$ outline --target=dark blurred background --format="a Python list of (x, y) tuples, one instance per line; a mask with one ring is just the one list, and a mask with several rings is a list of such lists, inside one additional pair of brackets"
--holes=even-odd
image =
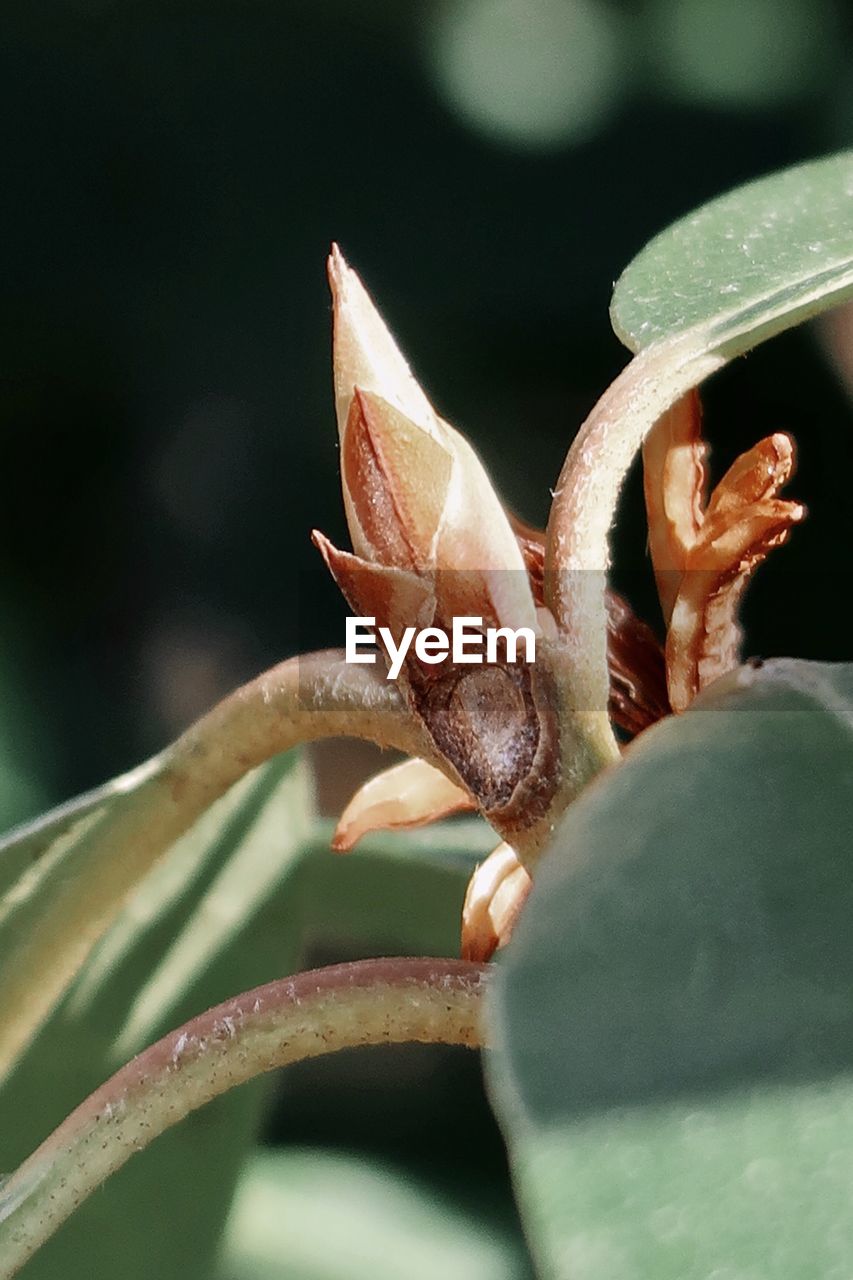
[[(330, 377), (330, 314), (323, 262), (336, 238), (366, 281), (439, 408), (474, 440), (508, 502), (530, 521), (545, 522), (552, 485), (576, 426), (626, 359), (606, 315), (613, 280), (649, 237), (705, 199), (761, 173), (853, 143), (852, 12), (838, 0), (635, 0), (245, 1), (59, 0), (4, 7), (0, 78), (3, 159), (0, 320), (0, 825), (5, 826), (139, 761), (235, 684), (299, 648), (341, 643), (343, 608), (319, 571), (308, 533), (314, 524), (344, 543)], [(845, 490), (853, 459), (844, 321), (782, 337), (722, 374), (707, 391), (708, 423), (720, 466), (766, 431), (789, 428), (800, 439), (800, 473), (791, 491), (809, 503), (811, 519), (758, 582), (748, 605), (748, 652), (842, 658), (852, 649), (836, 603), (847, 582), (853, 506)], [(652, 615), (638, 478), (633, 478), (615, 543), (616, 581)], [(319, 1136), (310, 1087), (303, 1098), (304, 1135)]]

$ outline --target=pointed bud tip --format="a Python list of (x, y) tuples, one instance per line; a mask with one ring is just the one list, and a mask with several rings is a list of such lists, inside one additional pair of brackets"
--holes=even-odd
[(327, 277), (333, 294), (342, 287), (345, 274), (350, 270), (337, 242), (332, 242), (327, 260)]
[(327, 277), (336, 315), (344, 309), (369, 312), (376, 310), (358, 274), (348, 262), (337, 243), (333, 241), (327, 261)]
[(341, 554), (332, 542), (318, 529), (311, 530), (311, 541), (314, 547), (318, 550), (330, 572), (334, 575), (334, 567), (336, 559)]

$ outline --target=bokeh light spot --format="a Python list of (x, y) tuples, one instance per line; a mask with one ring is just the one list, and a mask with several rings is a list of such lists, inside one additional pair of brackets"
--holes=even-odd
[(654, 49), (653, 61), (665, 84), (682, 98), (706, 104), (749, 108), (772, 106), (794, 98), (809, 90), (830, 59), (835, 20), (832, 7), (821, 0), (790, 0), (782, 5), (776, 0), (656, 0), (649, 12), (649, 46)]
[(451, 109), (470, 126), (492, 139), (523, 148), (549, 148), (581, 141), (593, 135), (607, 119), (617, 99), (620, 79), (619, 30), (608, 9), (593, 0), (453, 0), (437, 9), (428, 41), (435, 83)]

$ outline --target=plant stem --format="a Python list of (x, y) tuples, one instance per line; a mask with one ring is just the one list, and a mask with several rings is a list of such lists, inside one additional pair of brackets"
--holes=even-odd
[(264, 673), (223, 700), (157, 758), (155, 768), (139, 770), (140, 785), (114, 798), (107, 810), (86, 829), (73, 849), (73, 873), (60, 877), (50, 898), (40, 897), (39, 909), (20, 931), (20, 942), (0, 972), (0, 1079), (10, 1069), (117, 913), (128, 894), (163, 854), (221, 794), (253, 768), (302, 742), (328, 736), (358, 736), (426, 758), (433, 756), (415, 718), (409, 715), (395, 683), (374, 668), (347, 664), (339, 651), (327, 651), (289, 660)]
[(481, 1012), (487, 969), (455, 959), (380, 959), (340, 965), (281, 979), (233, 998), (190, 1021), (137, 1056), (79, 1106), (7, 1181), (0, 1192), (0, 1280), (13, 1276), (95, 1188), (158, 1135), (213, 1098), (261, 1073), (304, 1059), (354, 1046), (414, 1041), (479, 1047), (482, 1043)]
[(581, 784), (606, 763), (619, 759), (618, 747), (607, 715), (609, 681), (606, 646), (605, 586), (609, 555), (609, 533), (614, 522), (621, 486), (642, 441), (659, 417), (683, 395), (727, 362), (722, 353), (697, 351), (695, 334), (691, 333), (647, 348), (634, 357), (596, 404), (570, 448), (557, 484), (547, 532), (545, 589), (547, 602), (557, 620), (563, 644), (561, 682), (565, 705), (576, 724), (575, 761), (564, 764)]

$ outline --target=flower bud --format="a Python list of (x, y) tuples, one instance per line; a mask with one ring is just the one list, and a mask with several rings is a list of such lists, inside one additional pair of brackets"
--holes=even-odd
[(478, 457), (464, 438), (435, 413), (355, 273), (334, 248), (328, 266), (334, 305), (334, 376), (345, 508), (355, 553), (366, 561), (434, 576), (436, 587), (436, 616), (448, 621), (455, 615), (482, 614), (487, 625), (537, 628), (536, 613), (522, 555), (502, 505)]

